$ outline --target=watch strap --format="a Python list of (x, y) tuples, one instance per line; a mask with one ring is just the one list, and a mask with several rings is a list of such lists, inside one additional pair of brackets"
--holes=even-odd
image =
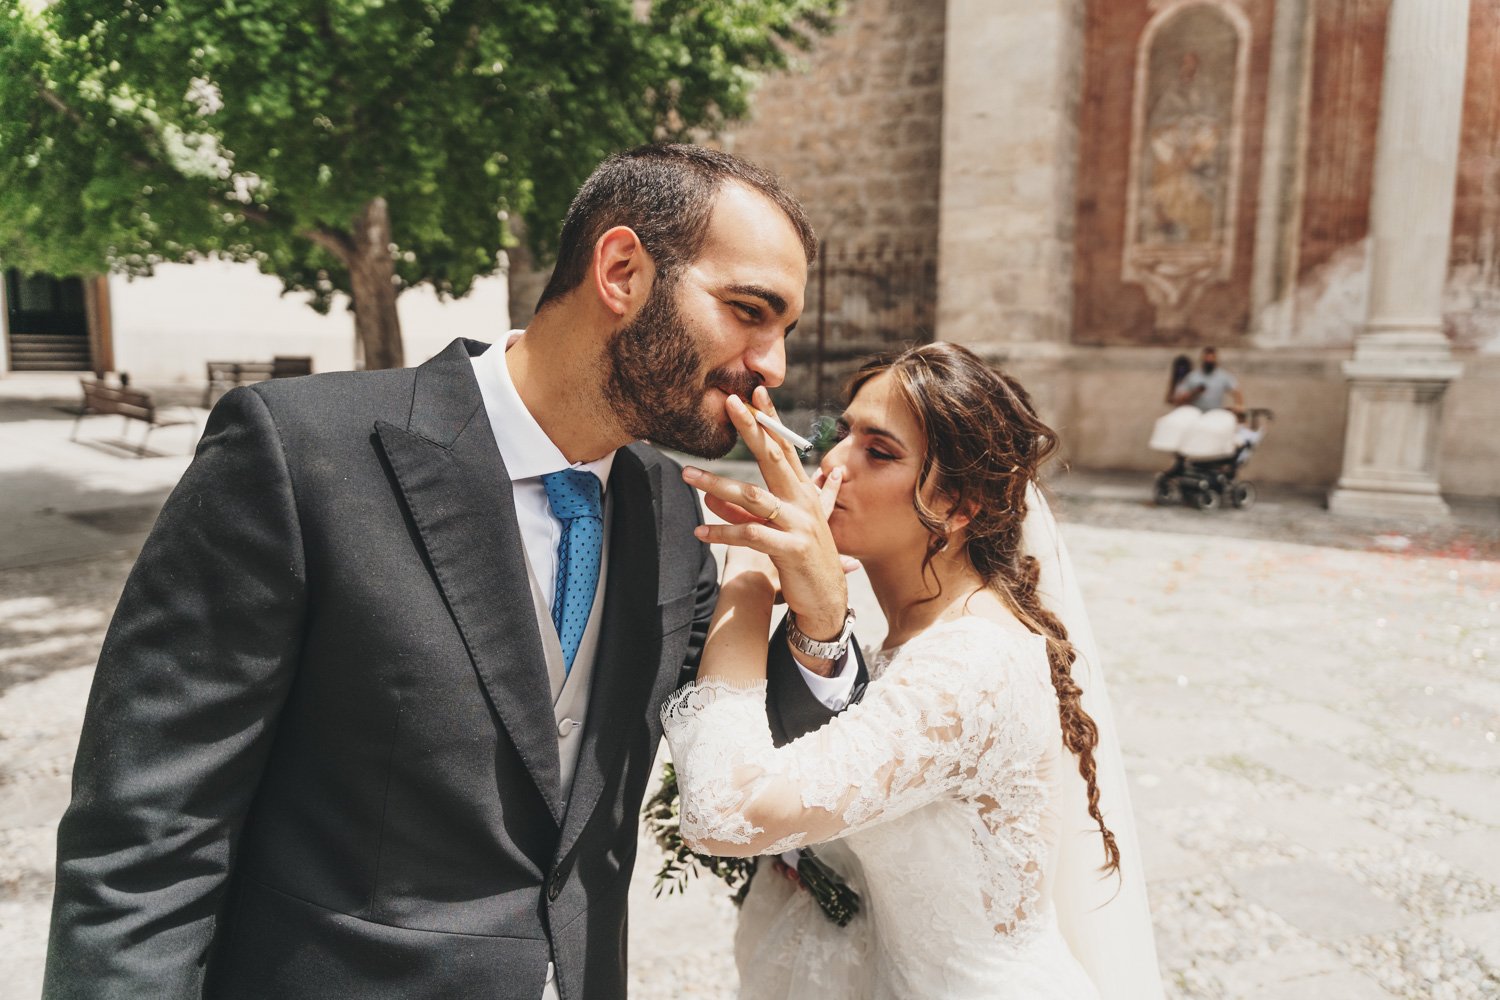
[(795, 611), (787, 610), (787, 639), (790, 646), (796, 650), (814, 658), (835, 660), (843, 655), (847, 649), (855, 620), (855, 613), (852, 607), (847, 609), (842, 630), (836, 638), (826, 641), (815, 640), (808, 636), (799, 628)]

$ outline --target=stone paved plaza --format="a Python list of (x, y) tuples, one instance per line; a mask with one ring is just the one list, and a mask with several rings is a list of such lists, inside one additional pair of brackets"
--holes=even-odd
[[(1150, 485), (1073, 478), (1059, 482), (1059, 507), (1101, 642), (1127, 758), (1169, 996), (1185, 998), (1471, 998), (1500, 996), (1500, 572), (1492, 522), (1427, 533), (1334, 521), (1303, 498), (1272, 498), (1250, 513), (1155, 510), (1138, 501)], [(98, 419), (80, 444), (69, 444), (65, 386), (14, 378), (0, 384), (0, 794), (0, 982), (0, 1000), (33, 1000), (39, 991), (56, 822), (68, 799), (67, 781), (93, 658), (122, 582), (158, 504), (186, 464), (191, 429), (163, 430), (152, 443), (159, 457), (122, 458), (107, 441), (119, 434), (118, 421)], [(715, 999), (733, 996), (732, 909), (719, 887), (697, 881), (685, 897), (652, 897), (651, 880), (658, 858), (646, 844), (638, 867), (631, 932), (633, 996)], [(864, 641), (879, 641), (879, 618), (863, 580), (855, 578)]]

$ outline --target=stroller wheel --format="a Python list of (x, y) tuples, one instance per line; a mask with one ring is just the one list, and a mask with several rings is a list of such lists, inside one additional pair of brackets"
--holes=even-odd
[(1179, 502), (1181, 498), (1176, 482), (1168, 473), (1159, 473), (1155, 480), (1153, 496), (1156, 505), (1169, 505)]
[(1187, 502), (1197, 510), (1210, 510), (1216, 508), (1220, 501), (1220, 495), (1212, 488), (1211, 484), (1204, 482), (1189, 491), (1184, 491)]
[(1254, 504), (1257, 495), (1255, 485), (1249, 482), (1241, 482), (1234, 485), (1230, 494), (1231, 503), (1237, 509), (1243, 510), (1248, 509)]

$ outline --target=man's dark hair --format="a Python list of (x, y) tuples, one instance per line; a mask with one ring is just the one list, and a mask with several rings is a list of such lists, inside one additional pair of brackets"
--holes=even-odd
[(657, 268), (657, 280), (670, 284), (680, 270), (697, 258), (705, 241), (712, 207), (720, 188), (733, 180), (767, 197), (781, 209), (799, 234), (809, 265), (816, 255), (817, 238), (800, 204), (771, 173), (735, 155), (689, 144), (651, 144), (614, 154), (599, 165), (581, 187), (568, 209), (561, 232), (556, 266), (537, 304), (537, 312), (577, 287), (587, 276), (597, 240), (611, 228), (624, 225), (634, 231)]

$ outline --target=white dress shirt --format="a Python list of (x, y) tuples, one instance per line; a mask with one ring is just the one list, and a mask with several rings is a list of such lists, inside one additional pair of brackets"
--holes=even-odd
[(524, 331), (513, 331), (495, 347), (471, 359), (482, 398), (498, 448), (513, 487), (516, 513), (526, 557), (550, 608), (554, 603), (559, 546), (563, 529), (562, 522), (554, 516), (541, 478), (545, 475), (572, 468), (596, 474), (602, 485), (601, 497), (607, 493), (614, 451), (592, 462), (570, 463), (557, 446), (551, 441), (524, 404), (511, 379), (504, 352), (519, 339)]
[(832, 676), (825, 677), (809, 670), (793, 658), (810, 691), (818, 701), (833, 711), (841, 711), (847, 707), (853, 690), (856, 675), (856, 671), (846, 669), (850, 656), (847, 650), (835, 661)]

